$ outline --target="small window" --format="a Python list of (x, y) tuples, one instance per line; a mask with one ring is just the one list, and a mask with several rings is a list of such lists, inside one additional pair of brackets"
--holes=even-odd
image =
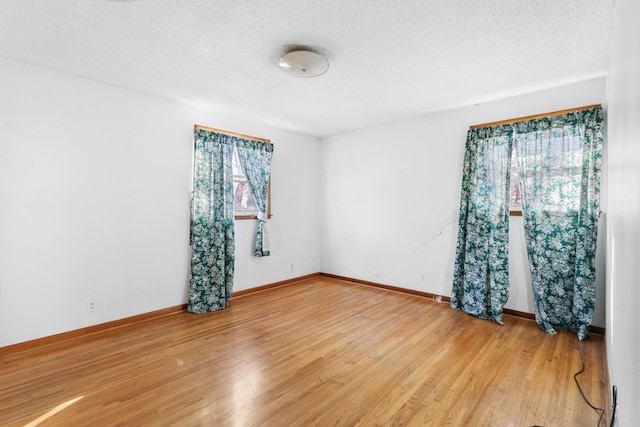
[[(232, 162), (233, 174), (234, 206), (234, 213), (235, 219), (256, 219), (259, 212), (259, 210), (240, 162), (236, 147), (234, 145)], [(270, 185), (267, 195), (267, 217), (271, 219), (271, 202)]]

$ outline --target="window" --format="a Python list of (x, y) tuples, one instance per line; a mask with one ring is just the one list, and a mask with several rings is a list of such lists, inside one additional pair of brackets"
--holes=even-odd
[[(463, 171), (458, 234), (451, 305), (477, 317), (490, 318), (500, 324), (509, 288), (509, 222), (504, 214), (505, 205), (514, 206), (520, 196), (523, 213), (527, 218), (523, 222), (525, 242), (530, 269), (537, 322), (544, 331), (555, 334), (555, 327), (577, 332), (580, 340), (586, 338), (593, 315), (596, 291), (595, 258), (598, 226), (602, 145), (604, 137), (604, 114), (600, 106), (589, 106), (576, 109), (471, 127), (467, 134)], [(516, 168), (506, 168), (512, 158)]]
[(519, 182), (520, 176), (519, 178), (516, 156), (516, 150), (512, 148), (511, 159), (510, 182), (509, 207), (509, 212), (510, 216), (522, 216), (521, 203), (521, 196)]
[[(545, 146), (543, 152), (534, 151), (522, 153), (518, 153), (515, 147), (515, 140), (511, 155), (510, 196), (509, 210), (511, 216), (522, 216), (520, 179), (524, 179), (529, 189), (533, 188), (533, 178), (537, 175), (537, 186), (545, 187), (545, 196), (538, 202), (548, 211), (566, 212), (579, 210), (579, 199), (582, 169), (582, 152), (581, 141), (578, 136), (563, 135), (558, 137), (550, 137)], [(523, 170), (519, 173), (517, 160), (520, 155), (520, 163), (525, 166)], [(544, 172), (538, 171), (540, 162), (545, 165)], [(560, 199), (564, 202), (559, 204)]]
[[(234, 206), (234, 217), (239, 220), (250, 219), (256, 219), (259, 210), (240, 162), (236, 148), (234, 145), (232, 162), (233, 174)], [(270, 186), (267, 195), (267, 217), (271, 219), (271, 195)]]

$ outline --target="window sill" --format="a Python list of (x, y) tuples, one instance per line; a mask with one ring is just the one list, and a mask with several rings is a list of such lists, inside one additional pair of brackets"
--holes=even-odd
[[(257, 215), (235, 215), (234, 218), (236, 220), (255, 220), (257, 219)], [(270, 219), (272, 218), (272, 214), (268, 214), (266, 218)]]

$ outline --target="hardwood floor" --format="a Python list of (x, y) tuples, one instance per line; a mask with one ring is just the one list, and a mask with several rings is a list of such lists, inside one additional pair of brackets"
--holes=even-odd
[[(180, 313), (0, 357), (0, 426), (44, 425), (83, 425), (278, 426), (595, 426), (599, 415), (583, 401), (572, 377), (581, 367), (579, 343), (574, 334), (562, 332), (554, 336), (543, 333), (533, 321), (506, 316), (504, 326), (477, 319), (426, 298), (323, 277), (233, 299), (227, 310), (203, 315)], [(595, 406), (605, 407), (607, 399), (603, 337), (595, 335), (583, 342), (587, 370), (578, 378), (585, 392)]]

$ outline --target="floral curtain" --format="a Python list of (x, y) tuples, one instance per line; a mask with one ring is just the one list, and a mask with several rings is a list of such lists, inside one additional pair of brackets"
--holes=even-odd
[(236, 138), (235, 142), (239, 159), (259, 210), (254, 253), (256, 257), (268, 256), (270, 252), (269, 238), (266, 221), (267, 217), (266, 207), (267, 205), (267, 196), (269, 185), (271, 164), (273, 149), (273, 144), (255, 140), (240, 139)]
[(595, 304), (595, 257), (599, 210), (601, 156), (603, 137), (603, 114), (601, 108), (597, 108), (522, 122), (515, 124), (515, 147), (519, 173), (525, 234), (530, 265), (537, 323), (547, 332), (555, 333), (554, 327), (577, 332), (579, 339), (586, 338), (592, 321)]
[(191, 235), (192, 255), (188, 310), (194, 313), (203, 313), (222, 309), (226, 307), (232, 293), (234, 270), (234, 254), (235, 250), (234, 231), (232, 153), (233, 147), (233, 137), (223, 134), (198, 129), (195, 133), (194, 178), (191, 219)]
[(474, 129), (470, 129), (467, 136), (460, 207), (458, 236), (455, 263), (451, 307), (481, 318), (490, 319), (502, 325), (503, 307), (508, 298), (509, 278), (508, 274), (509, 180), (512, 142), (512, 129), (509, 125)]

